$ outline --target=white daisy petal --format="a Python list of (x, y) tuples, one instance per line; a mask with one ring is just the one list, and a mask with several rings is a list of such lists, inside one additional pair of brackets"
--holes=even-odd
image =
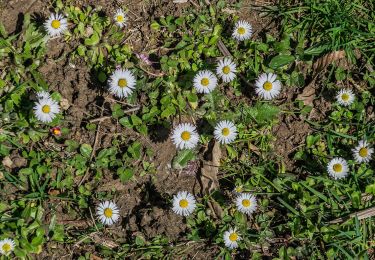
[(215, 139), (221, 143), (222, 144), (227, 144), (232, 142), (236, 139), (237, 135), (237, 129), (235, 125), (232, 122), (228, 121), (220, 121), (216, 126), (214, 132)]
[(50, 123), (56, 116), (60, 111), (60, 108), (57, 102), (51, 98), (47, 92), (39, 94), (40, 98), (38, 100), (35, 104), (33, 110), (34, 108), (34, 113), (37, 119), (45, 123)]
[(355, 96), (352, 90), (348, 89), (342, 89), (337, 93), (336, 98), (339, 104), (344, 106), (348, 106), (352, 104), (354, 102)]
[(46, 91), (39, 91), (41, 92), (37, 92), (36, 95), (38, 99), (47, 98), (51, 98), (51, 95)]
[(197, 91), (197, 93), (209, 93), (213, 91), (216, 88), (217, 84), (217, 78), (211, 71), (205, 70), (201, 70), (203, 71), (199, 71), (195, 76), (193, 80), (193, 84)]
[(242, 213), (250, 215), (251, 214), (255, 212), (257, 208), (257, 202), (255, 196), (249, 193), (242, 193), (237, 196), (235, 201), (236, 203), (237, 210)]
[(240, 235), (238, 233), (235, 228), (232, 228), (227, 231), (225, 231), (223, 236), (225, 245), (227, 247), (230, 249), (233, 249), (238, 247), (238, 241), (242, 240), (241, 239)]
[(251, 24), (247, 22), (242, 20), (243, 21), (238, 21), (235, 26), (232, 35), (232, 37), (239, 41), (241, 41), (249, 39), (252, 35), (253, 32)]
[(15, 243), (13, 239), (8, 238), (4, 238), (6, 239), (0, 240), (0, 254), (8, 256), (6, 255), (8, 255), (13, 251), (15, 247)]
[(121, 28), (125, 26), (127, 19), (127, 18), (123, 10), (121, 9), (117, 9), (115, 14), (113, 18), (116, 24)]
[(96, 213), (99, 220), (105, 225), (111, 225), (115, 223), (119, 220), (120, 216), (120, 214), (119, 209), (115, 203), (108, 201), (104, 201), (106, 202), (103, 202), (98, 205)]
[(174, 195), (173, 200), (173, 206), (172, 210), (177, 214), (179, 215), (186, 216), (190, 215), (195, 210), (196, 206), (196, 201), (193, 195), (185, 191), (182, 191), (177, 193), (177, 195)]
[(277, 76), (275, 74), (269, 73), (268, 74), (264, 73), (260, 75), (256, 81), (255, 86), (256, 84), (256, 93), (261, 97), (266, 100), (270, 100), (276, 97), (280, 94), (281, 88), (281, 82), (278, 80), (276, 80)]
[(218, 75), (222, 78), (223, 82), (225, 82), (227, 83), (232, 81), (236, 76), (236, 65), (232, 60), (231, 58), (226, 57), (218, 62), (216, 72), (217, 76)]
[(174, 129), (172, 133), (171, 139), (178, 149), (191, 149), (197, 146), (197, 145), (199, 141), (199, 136), (194, 125), (187, 123), (183, 123), (178, 125), (174, 128)]
[(333, 158), (328, 164), (327, 166), (327, 170), (330, 176), (334, 179), (339, 179), (347, 177), (347, 176), (349, 173), (349, 169), (348, 164), (345, 159), (338, 157), (337, 158)]
[(63, 15), (59, 14), (51, 14), (44, 24), (44, 26), (49, 36), (54, 37), (54, 36), (58, 36), (62, 34), (68, 29), (68, 25), (67, 20)]
[(133, 91), (135, 87), (136, 83), (136, 79), (132, 72), (130, 70), (126, 69), (116, 69), (112, 74), (109, 79), (109, 91), (114, 95), (120, 98), (128, 97)]
[(374, 148), (371, 148), (368, 144), (366, 140), (360, 140), (358, 144), (353, 150), (352, 148), (353, 155), (357, 163), (363, 163), (361, 162), (368, 163), (371, 159), (371, 157), (374, 152)]

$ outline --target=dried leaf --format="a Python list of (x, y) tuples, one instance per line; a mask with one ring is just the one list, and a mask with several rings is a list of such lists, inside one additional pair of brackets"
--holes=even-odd
[(54, 189), (52, 189), (48, 191), (48, 194), (52, 196), (56, 196), (60, 194), (60, 190)]
[(101, 260), (104, 259), (100, 257), (93, 254), (90, 255), (90, 260)]
[(315, 79), (317, 78), (314, 78), (313, 81), (304, 88), (302, 93), (301, 93), (297, 96), (297, 100), (299, 100), (303, 101), (304, 105), (307, 106), (311, 106), (313, 105), (313, 101), (315, 98), (315, 94), (316, 90), (315, 85)]
[(64, 110), (65, 110), (69, 109), (70, 105), (68, 100), (64, 98), (61, 98), (60, 103), (60, 107)]
[(94, 233), (90, 236), (93, 241), (98, 244), (102, 244), (101, 245), (112, 249), (118, 247), (119, 245), (115, 242), (114, 241), (104, 237), (102, 237), (95, 233)]
[[(220, 160), (222, 155), (221, 152), (220, 145), (218, 142), (214, 142), (214, 144), (211, 153), (209, 154), (211, 158), (210, 160), (204, 160), (202, 169), (201, 167), (200, 181), (202, 193), (207, 195), (212, 193), (214, 190), (218, 190), (220, 188), (219, 185), (218, 177), (217, 177), (220, 164)], [(217, 217), (222, 218), (223, 214), (223, 211), (220, 206), (215, 200), (209, 201), (209, 206), (214, 213)]]
[(9, 156), (6, 156), (2, 161), (3, 166), (8, 168), (12, 168), (13, 164), (13, 162)]
[(314, 74), (315, 73), (317, 73), (327, 67), (328, 65), (338, 61), (345, 58), (345, 51), (343, 50), (339, 50), (341, 51), (336, 51), (329, 53), (318, 59), (316, 61), (313, 65)]

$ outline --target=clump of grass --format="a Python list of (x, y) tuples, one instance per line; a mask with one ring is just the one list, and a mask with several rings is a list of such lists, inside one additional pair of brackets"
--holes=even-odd
[(364, 0), (331, 0), (327, 1), (323, 0), (306, 0), (302, 1), (286, 0), (278, 1), (277, 6), (267, 7), (266, 11), (273, 16), (281, 20), (280, 26), (285, 32), (295, 34), (296, 39), (303, 39), (308, 47), (305, 51), (305, 54), (312, 55), (319, 55), (328, 52), (344, 49), (351, 60), (355, 61), (355, 50), (360, 50), (365, 57), (372, 60), (375, 46), (375, 37), (374, 14), (375, 2)]

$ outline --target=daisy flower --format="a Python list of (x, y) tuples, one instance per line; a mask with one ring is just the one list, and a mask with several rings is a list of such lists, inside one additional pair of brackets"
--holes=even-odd
[(363, 140), (362, 139), (354, 149), (352, 149), (353, 155), (355, 159), (356, 162), (360, 163), (365, 162), (365, 163), (369, 162), (374, 151), (374, 149), (369, 146), (367, 142), (368, 141)]
[(216, 73), (222, 78), (223, 82), (225, 82), (227, 83), (233, 80), (236, 76), (236, 65), (232, 60), (231, 58), (227, 58), (227, 57), (222, 60), (219, 61), (217, 65)]
[(183, 191), (176, 193), (178, 194), (173, 196), (173, 207), (172, 209), (176, 214), (184, 216), (188, 216), (189, 215), (195, 210), (196, 206), (196, 201), (193, 195), (185, 191)]
[(7, 238), (0, 241), (0, 253), (4, 255), (8, 255), (9, 254), (13, 251), (15, 247), (15, 243), (13, 239)]
[(349, 168), (347, 163), (345, 159), (338, 157), (337, 158), (333, 158), (328, 164), (327, 166), (327, 170), (330, 176), (334, 179), (339, 179), (344, 178), (348, 175), (349, 171)]
[(54, 37), (54, 36), (58, 36), (65, 32), (66, 31), (68, 27), (67, 20), (63, 15), (59, 14), (51, 14), (50, 16), (44, 24), (44, 26), (49, 36)]
[(281, 90), (281, 82), (278, 80), (276, 80), (276, 75), (272, 73), (262, 73), (258, 78), (256, 82), (256, 93), (261, 97), (266, 100), (270, 100), (278, 96)]
[(127, 19), (123, 10), (121, 9), (117, 9), (115, 14), (114, 17), (115, 22), (120, 28), (124, 27)]
[[(40, 96), (39, 100), (35, 103), (34, 109), (34, 113), (37, 119), (45, 123), (50, 123), (56, 116), (60, 111), (60, 108), (57, 102), (50, 97), (46, 96)], [(44, 94), (41, 95), (45, 95), (45, 92)]]
[(97, 212), (96, 212), (99, 219), (104, 225), (111, 225), (118, 221), (120, 217), (119, 210), (117, 206), (114, 202), (109, 201), (105, 201), (105, 202), (100, 203), (97, 208)]
[(127, 69), (116, 69), (112, 74), (110, 77), (109, 82), (109, 91), (114, 95), (120, 98), (126, 97), (130, 95), (135, 87), (136, 83), (136, 81), (135, 77), (131, 71)]
[(232, 37), (239, 41), (241, 41), (249, 39), (252, 35), (252, 28), (251, 24), (245, 21), (242, 20), (237, 22), (234, 28), (234, 30), (232, 34)]
[(236, 199), (236, 205), (239, 212), (250, 215), (251, 214), (256, 211), (257, 207), (257, 202), (255, 196), (249, 193), (242, 193), (238, 195)]
[(355, 96), (351, 89), (342, 89), (337, 93), (336, 98), (339, 104), (344, 106), (348, 106), (352, 104), (355, 98)]
[(242, 239), (241, 238), (235, 228), (232, 228), (225, 232), (224, 233), (224, 240), (225, 246), (229, 248), (229, 249), (233, 249), (238, 247), (238, 241)]
[(209, 93), (215, 89), (217, 85), (217, 78), (211, 71), (205, 70), (201, 70), (203, 71), (199, 71), (195, 76), (193, 82), (196, 89), (198, 93)]
[(214, 131), (214, 135), (216, 139), (217, 140), (222, 144), (227, 144), (232, 142), (236, 139), (237, 133), (237, 129), (235, 125), (230, 121), (220, 121), (216, 126)]
[(176, 126), (173, 131), (171, 139), (178, 149), (191, 149), (195, 147), (198, 144), (199, 140), (199, 136), (196, 130), (195, 126), (189, 123), (183, 123)]

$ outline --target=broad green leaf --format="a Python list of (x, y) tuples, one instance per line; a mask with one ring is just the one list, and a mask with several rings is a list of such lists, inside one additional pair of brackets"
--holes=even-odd
[(94, 32), (90, 38), (86, 39), (85, 40), (85, 45), (92, 46), (93, 46), (99, 43), (100, 39), (100, 38), (99, 34), (95, 31)]
[(295, 57), (291, 55), (279, 55), (273, 58), (272, 59), (269, 65), (270, 68), (275, 69), (276, 69), (291, 63), (295, 61)]
[(84, 157), (88, 158), (90, 157), (92, 152), (92, 148), (90, 144), (82, 144), (80, 148), (80, 152)]

